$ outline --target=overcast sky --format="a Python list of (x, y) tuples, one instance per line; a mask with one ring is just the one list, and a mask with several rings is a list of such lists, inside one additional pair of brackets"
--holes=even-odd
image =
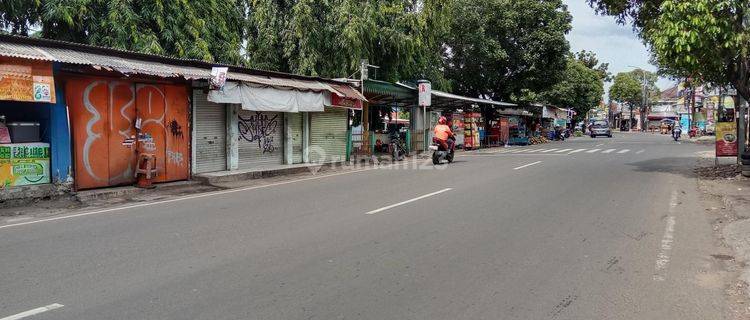
[[(655, 72), (657, 68), (649, 63), (649, 53), (646, 47), (641, 41), (630, 25), (618, 25), (613, 18), (608, 16), (598, 16), (585, 0), (564, 0), (573, 17), (573, 28), (567, 37), (571, 45), (572, 52), (586, 50), (595, 52), (601, 63), (609, 63), (609, 71), (614, 75), (620, 72), (633, 70), (633, 66), (638, 67)], [(657, 85), (662, 90), (671, 86), (672, 82), (667, 79), (660, 79)], [(607, 93), (611, 83), (605, 84)]]

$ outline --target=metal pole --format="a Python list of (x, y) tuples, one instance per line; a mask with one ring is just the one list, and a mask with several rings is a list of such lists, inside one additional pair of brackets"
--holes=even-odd
[[(744, 164), (742, 160), (742, 155), (748, 153), (747, 146), (748, 140), (747, 121), (746, 117), (747, 113), (747, 101), (741, 96), (737, 96), (739, 97), (739, 101), (738, 105), (739, 111), (737, 122), (738, 136), (739, 137), (738, 144), (738, 164)], [(746, 164), (750, 165), (750, 163)]]
[(426, 106), (427, 105), (423, 106), (423, 124), (424, 122), (423, 131), (423, 154), (427, 153), (427, 132), (428, 123), (426, 111)]

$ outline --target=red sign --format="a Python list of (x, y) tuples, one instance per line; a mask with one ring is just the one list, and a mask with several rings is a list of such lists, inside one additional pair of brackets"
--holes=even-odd
[(716, 135), (716, 157), (731, 156), (738, 156), (738, 148), (737, 129), (736, 122), (717, 122), (716, 125), (715, 135)]
[(361, 100), (345, 97), (341, 97), (335, 94), (331, 94), (331, 99), (332, 105), (335, 107), (347, 108), (351, 109), (360, 110), (363, 108), (363, 104)]

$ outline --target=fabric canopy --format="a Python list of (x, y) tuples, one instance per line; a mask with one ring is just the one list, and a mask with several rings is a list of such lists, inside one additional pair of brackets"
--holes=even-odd
[(331, 106), (331, 98), (329, 92), (322, 92), (291, 90), (285, 90), (273, 87), (255, 86), (251, 83), (241, 82), (227, 82), (222, 90), (211, 90), (208, 96), (208, 100), (212, 102), (219, 103), (241, 104), (243, 110), (278, 112), (289, 112), (293, 113), (302, 112), (323, 112), (325, 106)]

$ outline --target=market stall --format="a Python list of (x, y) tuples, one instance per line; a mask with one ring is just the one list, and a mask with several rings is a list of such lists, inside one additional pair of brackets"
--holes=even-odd
[(0, 189), (19, 187), (42, 184), (48, 184), (52, 182), (51, 171), (51, 133), (55, 128), (53, 109), (57, 100), (51, 63), (11, 58), (0, 58)]

